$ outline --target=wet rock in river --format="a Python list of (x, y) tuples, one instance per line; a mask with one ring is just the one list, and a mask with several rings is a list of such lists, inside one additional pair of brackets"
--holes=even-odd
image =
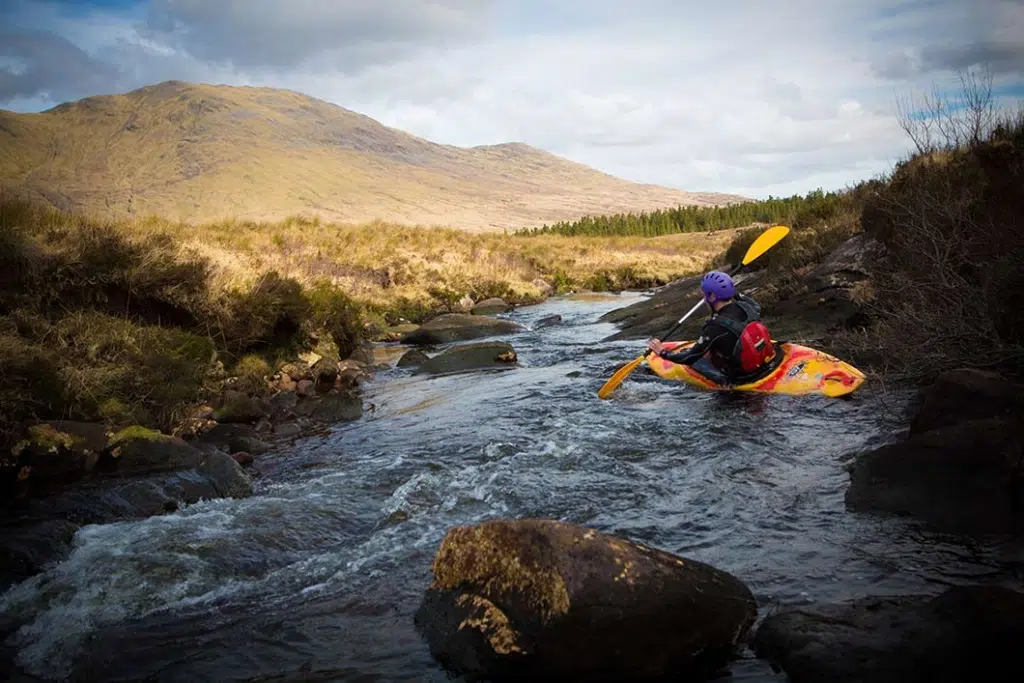
[(493, 297), (481, 301), (475, 304), (471, 311), (473, 315), (494, 315), (511, 311), (513, 307), (501, 298)]
[(725, 666), (756, 617), (756, 604), (750, 591), (739, 579), (713, 567), (584, 527), (551, 520), (496, 521), (451, 530), (444, 539), (433, 563), (434, 578), (414, 619), (435, 657), (452, 671), (491, 678), (528, 677), (561, 680), (617, 680), (705, 674)]
[(259, 421), (266, 413), (254, 398), (242, 392), (231, 390), (224, 392), (215, 406), (214, 419), (220, 423), (254, 423)]
[(846, 494), (847, 507), (856, 510), (908, 515), (923, 520), (937, 530), (965, 534), (1006, 534), (1024, 531), (1024, 421), (1017, 387), (990, 374), (972, 370), (958, 370), (942, 375), (935, 384), (922, 390), (920, 403), (908, 439), (860, 455), (850, 466), (851, 485)]
[(397, 362), (397, 367), (415, 367), (421, 365), (430, 359), (429, 355), (418, 349), (411, 349), (402, 355)]
[(939, 596), (869, 597), (841, 604), (819, 605), (790, 609), (768, 616), (751, 641), (755, 653), (783, 670), (792, 683), (960, 683), (968, 681), (1024, 681), (1024, 659), (1018, 654), (1024, 638), (1024, 593), (1001, 587), (969, 586), (950, 588)]
[(562, 316), (557, 314), (544, 317), (538, 320), (534, 325), (534, 329), (539, 329), (559, 324), (562, 320)]
[(357, 419), (363, 415), (363, 408), (361, 396), (356, 392), (337, 392), (318, 398), (315, 402), (311, 401), (311, 409), (308, 415), (312, 420), (327, 423), (340, 423)]
[(30, 518), (5, 520), (0, 526), (0, 593), (13, 584), (31, 576), (40, 571), (48, 564), (64, 556), (70, 551), (72, 539), (79, 526), (72, 522), (61, 519), (49, 519), (39, 520)]
[(347, 359), (339, 363), (339, 375), (336, 385), (338, 389), (345, 390), (357, 388), (360, 384), (373, 378), (374, 372), (371, 366), (359, 360)]
[(254, 490), (251, 478), (244, 471), (241, 464), (233, 457), (224, 453), (213, 453), (206, 456), (198, 469), (199, 473), (205, 476), (216, 492), (216, 497), (241, 499), (251, 496)]
[(1001, 416), (1010, 419), (1024, 419), (1024, 385), (1009, 381), (995, 372), (969, 368), (962, 368), (942, 373), (932, 384), (921, 388), (918, 397), (918, 407), (911, 425), (911, 433), (918, 433), (970, 419)]
[(466, 371), (479, 369), (496, 368), (504, 369), (517, 366), (518, 360), (517, 356), (512, 346), (504, 342), (480, 342), (455, 346), (447, 349), (443, 352), (421, 363), (416, 369), (415, 374), (427, 373), (434, 374)]
[(978, 534), (1004, 534), (1024, 529), (1024, 473), (1021, 462), (1024, 427), (1016, 420), (989, 418), (958, 423), (913, 435), (906, 441), (888, 445), (860, 456), (850, 467), (851, 484), (846, 494), (847, 505), (853, 510), (884, 512), (911, 516), (926, 521), (935, 529), (955, 533)]
[(302, 432), (302, 427), (298, 424), (294, 422), (279, 424), (274, 426), (274, 435), (280, 438), (293, 438), (299, 436)]
[(366, 366), (374, 366), (376, 363), (375, 353), (371, 344), (364, 342), (358, 345), (347, 359), (353, 361), (360, 363)]
[(256, 455), (264, 454), (271, 447), (259, 437), (255, 429), (248, 425), (230, 423), (228, 424), (216, 424), (200, 436), (195, 442), (199, 443), (210, 444), (231, 454), (246, 452)]
[(124, 476), (196, 468), (202, 460), (203, 453), (182, 439), (141, 427), (135, 426), (120, 431), (111, 437), (109, 449), (102, 454), (97, 465), (97, 471)]
[(219, 451), (204, 453), (197, 451), (202, 457), (195, 467), (173, 471), (155, 472), (119, 477), (93, 477), (72, 488), (46, 497), (20, 501), (17, 511), (19, 517), (51, 520), (60, 519), (79, 524), (101, 524), (127, 519), (137, 519), (165, 513), (183, 504), (224, 497), (248, 497), (253, 491), (252, 480), (231, 456)]
[(297, 394), (292, 391), (286, 392), (282, 391), (272, 396), (268, 400), (268, 411), (271, 419), (276, 421), (290, 419), (295, 417), (294, 408), (298, 404), (299, 398)]
[(420, 345), (436, 345), (524, 331), (523, 327), (514, 322), (485, 315), (443, 314), (429, 321), (415, 330), (404, 335), (401, 339), (402, 343)]

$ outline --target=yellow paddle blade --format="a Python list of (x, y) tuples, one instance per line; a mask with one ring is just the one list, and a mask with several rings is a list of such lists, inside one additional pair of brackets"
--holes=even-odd
[(617, 371), (599, 390), (598, 394), (599, 398), (604, 399), (610, 396), (613, 391), (622, 383), (629, 374), (645, 360), (646, 355), (641, 355)]
[(785, 237), (790, 231), (789, 227), (782, 225), (777, 225), (768, 229), (759, 236), (751, 245), (748, 249), (741, 264), (747, 265), (762, 255)]

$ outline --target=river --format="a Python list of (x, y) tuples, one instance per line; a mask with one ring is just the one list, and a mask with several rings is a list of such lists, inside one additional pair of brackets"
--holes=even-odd
[[(407, 368), (383, 371), (365, 388), (365, 417), (258, 458), (257, 493), (246, 500), (214, 500), (146, 520), (84, 527), (69, 559), (13, 588), (0, 598), (0, 609), (29, 621), (6, 641), (29, 674), (53, 680), (266, 681), (448, 681), (413, 628), (412, 615), (430, 578), (430, 563), (446, 529), (492, 518), (547, 517), (581, 523), (714, 565), (738, 576), (756, 593), (762, 615), (779, 605), (883, 593), (932, 592), (994, 571), (989, 553), (924, 533), (907, 521), (847, 513), (842, 499), (849, 479), (842, 465), (854, 451), (898, 438), (909, 395), (868, 384), (849, 400), (727, 395), (701, 392), (637, 371), (605, 402), (595, 392), (620, 364), (642, 352), (642, 342), (599, 343), (617, 328), (595, 322), (602, 313), (638, 301), (642, 293), (558, 297), (508, 316), (529, 327), (546, 315), (561, 314), (562, 323), (512, 336), (522, 368), (439, 377), (413, 376)], [(733, 666), (734, 681), (782, 681), (766, 664), (750, 657)]]

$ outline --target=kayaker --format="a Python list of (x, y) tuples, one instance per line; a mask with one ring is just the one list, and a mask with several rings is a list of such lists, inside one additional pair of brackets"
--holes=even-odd
[(734, 282), (728, 274), (720, 271), (711, 271), (704, 276), (701, 283), (704, 300), (712, 311), (712, 316), (705, 324), (697, 341), (692, 347), (678, 352), (666, 351), (660, 339), (652, 339), (647, 346), (652, 352), (674, 363), (692, 366), (706, 356), (721, 376), (709, 378), (721, 383), (736, 384), (755, 379), (769, 368), (777, 353), (767, 328), (760, 320), (760, 305), (750, 297), (737, 293)]

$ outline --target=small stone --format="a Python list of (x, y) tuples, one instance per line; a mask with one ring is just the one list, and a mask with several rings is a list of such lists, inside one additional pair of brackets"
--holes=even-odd
[(254, 457), (250, 454), (246, 452), (238, 452), (231, 455), (234, 459), (234, 460), (244, 467), (249, 467), (254, 461)]

